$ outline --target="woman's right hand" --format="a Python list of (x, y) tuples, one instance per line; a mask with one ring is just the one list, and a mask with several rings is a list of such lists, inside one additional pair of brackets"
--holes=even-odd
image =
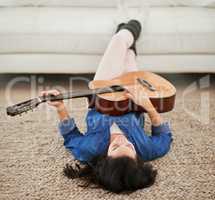
[(151, 110), (155, 110), (155, 109), (148, 96), (144, 90), (142, 86), (143, 85), (138, 84), (136, 85), (130, 86), (126, 86), (125, 88), (127, 91), (127, 93), (125, 93), (125, 96), (132, 100), (134, 103), (138, 105), (143, 107), (147, 112), (150, 112)]
[[(54, 96), (60, 95), (60, 92), (57, 90), (50, 90), (46, 91), (42, 91), (41, 93), (41, 96), (55, 95)], [(48, 101), (48, 104), (54, 107), (59, 108), (64, 107), (64, 103), (61, 99), (61, 101)]]
[(129, 86), (125, 87), (127, 89), (127, 93), (125, 93), (125, 97), (126, 96), (131, 99), (135, 103), (138, 105), (142, 106), (147, 112), (151, 121), (152, 125), (157, 126), (158, 126), (162, 123), (162, 119), (159, 113), (158, 113), (153, 105), (150, 100), (148, 96), (145, 92), (142, 86), (138, 84), (138, 85), (133, 86)]

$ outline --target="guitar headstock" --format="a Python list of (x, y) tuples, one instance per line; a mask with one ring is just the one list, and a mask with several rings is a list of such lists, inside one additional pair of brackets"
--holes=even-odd
[(6, 112), (7, 110), (7, 115), (12, 116), (20, 115), (21, 114), (25, 112), (27, 112), (34, 109), (35, 108), (43, 101), (38, 97), (39, 98), (30, 99), (30, 100), (19, 103), (12, 106), (7, 107)]

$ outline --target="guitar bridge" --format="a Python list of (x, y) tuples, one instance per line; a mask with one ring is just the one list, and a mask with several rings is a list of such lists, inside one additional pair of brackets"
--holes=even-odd
[(155, 91), (157, 90), (147, 81), (143, 79), (139, 78), (137, 78), (137, 80), (141, 85), (146, 87), (150, 90), (154, 92)]

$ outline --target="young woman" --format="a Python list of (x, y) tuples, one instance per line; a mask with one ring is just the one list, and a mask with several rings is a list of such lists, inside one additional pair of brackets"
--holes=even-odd
[[(171, 132), (168, 123), (163, 121), (160, 115), (155, 109), (149, 99), (145, 94), (141, 86), (137, 87), (126, 87), (127, 91), (126, 96), (145, 109), (151, 121), (152, 127), (152, 132), (151, 136), (146, 135), (143, 127), (144, 121), (144, 116), (133, 112), (120, 116), (110, 116), (97, 112), (94, 108), (89, 110), (86, 118), (87, 130), (85, 134), (81, 134), (73, 119), (69, 115), (64, 105), (63, 101), (53, 102), (49, 102), (49, 104), (56, 107), (60, 120), (59, 127), (60, 132), (64, 139), (64, 145), (74, 156), (78, 160), (87, 166), (83, 168), (78, 167), (76, 169), (68, 165), (64, 168), (64, 174), (70, 178), (85, 177), (88, 183), (92, 182), (110, 191), (117, 193), (124, 191), (131, 191), (150, 186), (154, 183), (157, 172), (151, 165), (145, 162), (164, 156), (169, 151), (172, 138)], [(112, 38), (106, 50), (93, 80), (103, 80), (112, 79), (125, 73), (131, 71), (137, 71), (136, 58), (136, 51), (135, 44), (141, 32), (141, 24), (136, 20), (130, 20), (129, 22), (118, 25), (116, 33)], [(52, 94), (57, 95), (60, 93), (56, 90), (42, 92), (42, 95)]]

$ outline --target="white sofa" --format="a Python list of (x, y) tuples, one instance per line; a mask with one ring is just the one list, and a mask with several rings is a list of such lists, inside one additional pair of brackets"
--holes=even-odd
[[(0, 0), (0, 73), (94, 73), (98, 65), (100, 59), (116, 27), (116, 21), (118, 14), (117, 3), (119, 2), (115, 0), (95, 0), (91, 1), (87, 0)], [(147, 11), (146, 19), (141, 37), (138, 42), (137, 49), (139, 53), (138, 62), (141, 69), (157, 72), (177, 73), (190, 72), (215, 72), (215, 4), (213, 0), (192, 1), (160, 0), (146, 1)], [(134, 13), (139, 11), (140, 0), (127, 1), (128, 13)]]

